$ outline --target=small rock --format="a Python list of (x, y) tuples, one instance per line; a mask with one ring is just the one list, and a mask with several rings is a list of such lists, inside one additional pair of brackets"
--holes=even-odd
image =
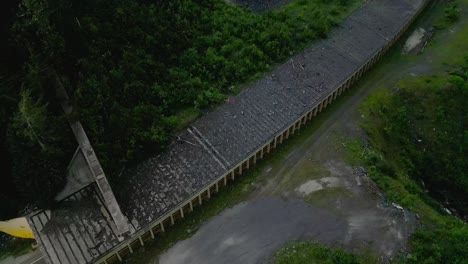
[(398, 209), (402, 210), (405, 209), (401, 206), (395, 203), (392, 203), (393, 206)]

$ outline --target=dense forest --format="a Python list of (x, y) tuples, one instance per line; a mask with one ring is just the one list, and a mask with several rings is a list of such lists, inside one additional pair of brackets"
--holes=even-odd
[(402, 263), (465, 263), (468, 255), (468, 227), (460, 218), (467, 220), (468, 212), (468, 164), (466, 160), (468, 153), (468, 53), (463, 64), (454, 67), (452, 71), (429, 76), (414, 77), (401, 81), (394, 90), (382, 89), (367, 99), (360, 109), (364, 119), (361, 124), (369, 138), (369, 146), (358, 151), (368, 169), (370, 177), (382, 188), (389, 200), (396, 202), (416, 213), (424, 227), (411, 237), (412, 254)]
[[(337, 24), (353, 0), (301, 0), (278, 10), (261, 14), (256, 14), (219, 0), (188, 0), (166, 1), (124, 0), (9, 0), (1, 2), (1, 41), (0, 96), (0, 164), (2, 173), (1, 198), (12, 202), (1, 204), (0, 218), (13, 217), (25, 203), (33, 202), (42, 207), (49, 207), (56, 192), (63, 186), (66, 167), (76, 147), (67, 119), (80, 118), (111, 181), (116, 184), (123, 169), (130, 163), (135, 162), (164, 149), (175, 131), (181, 128), (203, 111), (221, 102), (230, 94), (235, 94), (243, 83), (257, 77), (275, 64), (298, 52), (315, 39), (324, 37), (333, 25)], [(72, 115), (64, 116), (55, 96), (58, 81), (64, 85), (70, 96), (75, 109)]]

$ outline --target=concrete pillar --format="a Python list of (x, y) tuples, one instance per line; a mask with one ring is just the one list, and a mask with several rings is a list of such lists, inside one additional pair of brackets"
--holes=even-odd
[(235, 176), (235, 172), (233, 171), (235, 170), (231, 171), (231, 178), (234, 182)]
[(165, 232), (165, 230), (163, 222), (161, 221), (160, 223), (162, 233), (163, 232)]
[(122, 262), (122, 258), (118, 252), (116, 252), (116, 255), (119, 261)]
[(298, 125), (297, 130), (300, 130), (302, 123), (302, 119), (298, 121)]
[(144, 243), (142, 238), (141, 237), (140, 235), (139, 239), (141, 246), (144, 246)]
[(152, 239), (156, 238), (155, 237), (154, 233), (151, 227), (150, 229), (150, 234)]
[(181, 217), (184, 218), (184, 213), (183, 208), (184, 207), (180, 208)]
[(193, 211), (193, 206), (192, 199), (189, 203), (190, 211)]
[(174, 225), (175, 221), (174, 220), (173, 214), (170, 215), (171, 225)]
[(286, 136), (285, 136), (287, 140), (289, 137), (289, 133), (290, 129), (289, 127), (286, 131)]
[(199, 201), (199, 204), (202, 205), (202, 201), (203, 203), (202, 198), (201, 193), (198, 197)]
[(130, 244), (127, 244), (128, 249), (129, 247), (129, 252), (133, 254), (133, 250)]

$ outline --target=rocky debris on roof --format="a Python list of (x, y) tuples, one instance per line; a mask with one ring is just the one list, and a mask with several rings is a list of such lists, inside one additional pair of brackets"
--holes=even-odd
[(110, 219), (109, 213), (105, 207), (94, 183), (69, 197), (60, 203), (58, 207), (51, 211), (46, 210), (33, 214), (29, 217), (29, 222), (32, 227), (43, 254), (50, 263), (90, 263), (104, 253), (116, 246), (120, 241), (115, 232), (115, 227)]

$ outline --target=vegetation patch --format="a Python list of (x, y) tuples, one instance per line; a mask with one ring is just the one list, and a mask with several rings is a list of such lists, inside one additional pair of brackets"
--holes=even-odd
[(318, 243), (300, 242), (293, 242), (280, 249), (275, 255), (275, 263), (278, 264), (334, 264), (339, 263), (344, 264), (374, 263), (370, 259), (359, 257), (340, 249), (331, 249), (328, 247)]
[(448, 215), (455, 213), (461, 217), (466, 217), (468, 208), (466, 201), (468, 186), (467, 164), (465, 158), (468, 147), (467, 128), (468, 113), (466, 109), (466, 98), (468, 98), (468, 57), (464, 62), (453, 67), (453, 71), (430, 76), (413, 77), (403, 80), (392, 90), (382, 89), (371, 95), (361, 106), (362, 121), (360, 125), (367, 133), (369, 142), (355, 141), (346, 144), (351, 153), (350, 160), (357, 164), (366, 166), (370, 177), (383, 191), (388, 199), (410, 209), (418, 215), (424, 227), (411, 237), (412, 254), (400, 262), (405, 263), (463, 263), (468, 255), (468, 242), (467, 238), (468, 226), (458, 218)]
[(457, 3), (453, 2), (448, 4), (447, 5), (443, 10), (443, 16), (442, 16), (435, 21), (435, 25), (434, 25), (436, 29), (444, 29), (448, 27), (460, 19), (460, 10)]
[[(12, 239), (8, 238), (8, 240), (0, 248), (0, 260), (2, 260), (9, 257), (13, 257), (20, 256), (27, 253), (27, 252), (31, 251), (34, 240), (30, 239), (22, 239), (14, 238)], [(7, 236), (3, 234), (2, 234), (2, 236)]]

